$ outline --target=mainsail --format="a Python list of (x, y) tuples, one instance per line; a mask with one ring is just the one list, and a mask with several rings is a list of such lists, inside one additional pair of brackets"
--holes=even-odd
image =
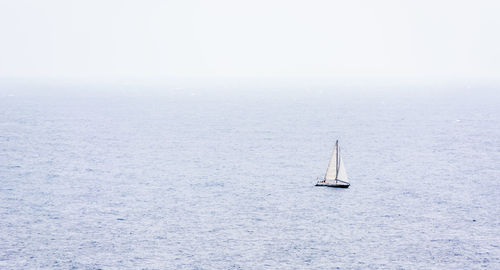
[(339, 167), (337, 173), (337, 180), (348, 181), (347, 173), (346, 172), (343, 162), (343, 160), (340, 154), (340, 150), (338, 155), (339, 157)]
[(337, 140), (329, 163), (325, 177), (325, 180), (339, 180), (346, 181), (348, 180), (346, 172), (340, 153), (338, 145), (338, 140)]

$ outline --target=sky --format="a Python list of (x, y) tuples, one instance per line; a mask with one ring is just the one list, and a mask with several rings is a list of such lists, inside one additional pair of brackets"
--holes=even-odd
[(102, 78), (237, 77), (314, 77), (337, 78), (361, 77), (376, 78), (481, 78), (500, 79), (500, 2), (481, 0), (468, 1), (434, 0), (406, 1), (384, 0), (374, 1), (364, 0), (334, 1), (254, 0), (250, 1), (224, 0), (197, 1), (193, 0), (164, 1), (94, 0), (77, 1), (67, 0), (0, 0), (0, 78)]

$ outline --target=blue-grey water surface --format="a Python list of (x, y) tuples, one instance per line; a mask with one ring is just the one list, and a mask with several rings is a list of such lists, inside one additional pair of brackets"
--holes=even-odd
[[(54, 268), (69, 269), (370, 269), (500, 269), (500, 98), (471, 91), (465, 93), (423, 94), (360, 94), (346, 95), (317, 91), (312, 94), (262, 91), (256, 94), (213, 94), (209, 91), (177, 94), (123, 96), (75, 95), (18, 96), (3, 95), (0, 100), (0, 269)], [(339, 139), (351, 186), (348, 190), (314, 187), (316, 177), (323, 177), (335, 139)]]

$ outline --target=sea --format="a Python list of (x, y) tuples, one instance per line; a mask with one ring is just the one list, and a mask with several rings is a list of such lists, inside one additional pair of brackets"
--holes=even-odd
[[(230, 85), (194, 86), (142, 86), (135, 84), (93, 86), (69, 84), (49, 85), (4, 84), (0, 94), (0, 269), (500, 269), (500, 92), (500, 88), (481, 85), (442, 84), (369, 86), (365, 85), (253, 85), (235, 82)], [(336, 139), (339, 143), (351, 187), (347, 189), (315, 187), (316, 180), (323, 179)]]

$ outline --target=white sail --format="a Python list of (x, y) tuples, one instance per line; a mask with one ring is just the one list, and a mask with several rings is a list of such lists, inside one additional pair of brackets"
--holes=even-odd
[(325, 177), (326, 180), (335, 180), (337, 176), (337, 157), (338, 157), (337, 153), (338, 149), (337, 151), (338, 144), (336, 144), (333, 151), (329, 164), (327, 170)]
[(339, 167), (337, 177), (338, 180), (347, 181), (348, 181), (347, 173), (346, 172), (341, 155), (340, 156), (340, 152), (339, 154), (339, 158), (340, 162), (339, 163)]
[(342, 188), (347, 188), (351, 185), (347, 182), (348, 178), (343, 162), (338, 144), (338, 140), (337, 140), (331, 157), (328, 166), (324, 179), (317, 182), (316, 186), (322, 186)]

